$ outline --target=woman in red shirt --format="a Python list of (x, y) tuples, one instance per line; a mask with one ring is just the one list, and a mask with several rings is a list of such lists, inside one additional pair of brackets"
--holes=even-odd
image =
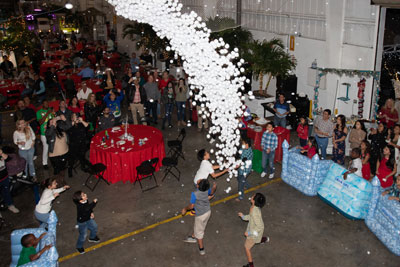
[(300, 146), (303, 147), (307, 145), (307, 141), (309, 132), (308, 122), (306, 117), (302, 116), (301, 118), (300, 116), (300, 122), (296, 130), (300, 141)]
[(307, 153), (307, 157), (311, 159), (317, 152), (318, 146), (315, 137), (310, 136), (308, 139), (307, 145), (301, 148), (301, 153)]
[(74, 113), (79, 113), (82, 117), (84, 114), (83, 109), (81, 108), (77, 97), (75, 95), (69, 102), (68, 109), (72, 111)]
[(163, 89), (167, 87), (169, 82), (172, 80), (169, 77), (169, 73), (166, 71), (164, 71), (162, 75), (162, 79), (160, 79), (158, 83), (158, 87), (160, 91), (161, 95), (163, 95)]
[(386, 125), (388, 129), (393, 127), (399, 120), (398, 115), (398, 113), (395, 108), (393, 99), (390, 98), (386, 100), (385, 104), (380, 110), (378, 114), (378, 117), (382, 123), (386, 124)]
[(377, 170), (376, 174), (380, 181), (382, 189), (383, 188), (387, 188), (393, 185), (393, 175), (396, 174), (397, 170), (396, 161), (395, 163), (394, 155), (395, 155), (393, 146), (387, 145), (386, 145), (383, 150), (382, 157), (381, 155), (381, 160), (377, 162)]

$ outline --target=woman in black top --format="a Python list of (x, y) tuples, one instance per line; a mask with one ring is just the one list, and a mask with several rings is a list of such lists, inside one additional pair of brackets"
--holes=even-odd
[(369, 133), (368, 139), (371, 140), (371, 155), (370, 160), (371, 172), (374, 176), (375, 175), (376, 171), (376, 164), (379, 157), (383, 149), (386, 145), (386, 143), (387, 131), (385, 126), (382, 122), (378, 125), (378, 129), (372, 129), (370, 135)]
[(85, 155), (87, 150), (88, 138), (88, 129), (89, 123), (85, 121), (74, 112), (71, 117), (72, 127), (68, 130), (69, 138), (69, 164), (68, 173), (69, 177), (72, 177), (72, 173), (73, 167), (76, 161), (79, 160), (81, 169), (85, 171), (88, 165), (88, 161), (86, 160)]

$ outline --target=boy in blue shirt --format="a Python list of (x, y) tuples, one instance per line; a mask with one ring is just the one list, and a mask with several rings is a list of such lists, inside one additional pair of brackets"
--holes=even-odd
[[(269, 179), (272, 179), (274, 176), (274, 170), (275, 172), (274, 163), (275, 151), (278, 145), (278, 139), (275, 133), (273, 132), (274, 128), (274, 124), (272, 122), (268, 122), (270, 123), (267, 123), (266, 130), (263, 134), (261, 143), (262, 153), (262, 162), (263, 172), (261, 173), (261, 177), (265, 177), (268, 172), (269, 174)], [(267, 160), (268, 162), (268, 167), (267, 164)]]
[(279, 94), (279, 98), (278, 101), (276, 101), (273, 108), (275, 112), (274, 119), (274, 123), (275, 127), (280, 126), (286, 128), (286, 117), (289, 113), (290, 109), (289, 104), (285, 102), (285, 97), (283, 94)]
[(243, 162), (243, 164), (239, 166), (237, 180), (238, 178), (238, 191), (239, 195), (236, 201), (239, 201), (243, 199), (244, 191), (244, 187), (250, 188), (250, 186), (246, 179), (247, 179), (247, 177), (250, 173), (252, 169), (253, 152), (251, 148), (251, 140), (247, 138), (243, 138), (242, 141), (242, 147), (240, 150), (240, 155), (241, 159)]

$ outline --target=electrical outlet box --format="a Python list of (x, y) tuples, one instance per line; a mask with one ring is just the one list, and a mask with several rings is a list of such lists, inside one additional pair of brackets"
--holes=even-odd
[(355, 104), (357, 104), (357, 99), (354, 99), (353, 102)]

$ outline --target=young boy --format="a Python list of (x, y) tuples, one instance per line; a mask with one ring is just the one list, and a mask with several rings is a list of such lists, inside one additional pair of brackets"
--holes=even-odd
[(396, 178), (396, 182), (387, 190), (385, 190), (382, 194), (382, 196), (389, 194), (388, 200), (393, 200), (400, 201), (400, 176), (399, 174)]
[(249, 215), (243, 215), (243, 213), (239, 212), (238, 215), (243, 220), (249, 222), (245, 233), (243, 234), (247, 237), (244, 245), (246, 254), (248, 260), (248, 264), (242, 267), (254, 267), (254, 265), (251, 253), (251, 248), (257, 243), (265, 243), (268, 239), (267, 237), (263, 237), (264, 228), (264, 224), (262, 218), (261, 209), (265, 204), (266, 200), (264, 195), (260, 193), (256, 193), (251, 199), (251, 205)]
[[(277, 148), (278, 144), (278, 139), (276, 135), (273, 131), (274, 129), (274, 125), (272, 122), (268, 122), (266, 127), (266, 131), (263, 134), (261, 143), (262, 153), (262, 162), (263, 172), (261, 173), (261, 177), (265, 177), (267, 173), (271, 173), (269, 175), (269, 179), (272, 179), (274, 176), (274, 172), (275, 170), (274, 165), (275, 149)], [(267, 167), (267, 161), (269, 162)]]
[(362, 177), (362, 166), (361, 153), (361, 149), (359, 148), (353, 148), (351, 152), (351, 157), (352, 159), (350, 165), (349, 170), (344, 173), (343, 176), (344, 180), (346, 180), (347, 179), (347, 175), (351, 173), (355, 173), (357, 176)]
[(198, 160), (202, 162), (201, 163), (200, 167), (197, 172), (195, 176), (194, 181), (195, 187), (199, 181), (203, 179), (207, 179), (210, 174), (214, 179), (224, 174), (229, 170), (227, 169), (226, 169), (218, 173), (215, 173), (214, 170), (219, 169), (220, 165), (212, 165), (210, 161), (209, 162), (210, 156), (210, 155), (205, 149), (201, 149), (197, 154)]
[(46, 251), (50, 249), (52, 245), (46, 245), (43, 249), (38, 252), (36, 252), (36, 248), (39, 242), (46, 234), (47, 233), (42, 233), (39, 238), (37, 238), (32, 234), (28, 234), (24, 235), (21, 239), (21, 243), (23, 247), (18, 261), (17, 267), (38, 259), (39, 259), (42, 254)]
[(89, 228), (90, 234), (88, 241), (91, 242), (97, 243), (101, 240), (97, 236), (98, 227), (94, 219), (94, 215), (93, 210), (97, 203), (97, 199), (94, 199), (92, 203), (89, 203), (87, 196), (84, 192), (80, 191), (76, 191), (73, 196), (73, 200), (77, 207), (77, 222), (79, 229), (79, 235), (76, 247), (79, 253), (84, 254), (85, 252), (83, 245), (87, 235), (87, 231)]
[(244, 191), (245, 187), (249, 188), (250, 186), (246, 179), (247, 177), (250, 173), (252, 169), (253, 151), (252, 153), (251, 144), (251, 140), (247, 138), (243, 138), (245, 139), (242, 139), (242, 148), (240, 149), (241, 153), (240, 155), (243, 162), (243, 165), (239, 166), (237, 179), (238, 181), (238, 191), (239, 195), (236, 201), (239, 201), (243, 199)]
[(195, 209), (196, 213), (195, 217), (194, 230), (193, 234), (184, 240), (184, 242), (193, 243), (198, 243), (200, 255), (205, 255), (205, 252), (203, 243), (203, 239), (206, 226), (211, 214), (210, 204), (209, 200), (214, 197), (214, 194), (216, 190), (216, 184), (214, 181), (212, 189), (210, 189), (210, 185), (207, 179), (201, 179), (197, 185), (197, 190), (191, 194), (190, 204), (186, 207), (182, 209), (182, 216), (184, 216), (188, 210), (192, 210)]

